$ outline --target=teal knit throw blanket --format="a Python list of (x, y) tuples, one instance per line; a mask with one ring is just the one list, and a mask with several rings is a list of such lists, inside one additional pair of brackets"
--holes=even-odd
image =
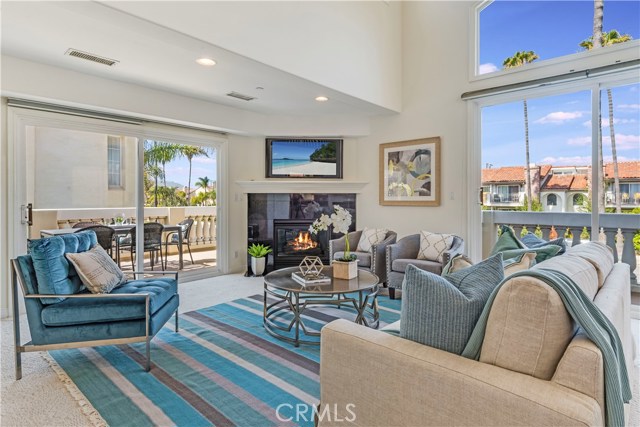
[[(632, 396), (621, 342), (616, 330), (609, 320), (599, 309), (569, 277), (560, 272), (551, 270), (538, 269), (518, 272), (509, 277), (527, 276), (540, 279), (558, 293), (571, 317), (585, 332), (588, 338), (595, 343), (602, 353), (604, 366), (605, 396), (605, 421), (607, 426), (624, 426), (624, 403), (628, 403)], [(489, 313), (496, 296), (506, 279), (494, 289), (463, 352), (462, 356), (472, 359), (479, 360)]]

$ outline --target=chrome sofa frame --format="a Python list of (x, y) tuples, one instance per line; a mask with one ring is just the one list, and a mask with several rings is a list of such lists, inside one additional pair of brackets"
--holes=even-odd
[[(22, 362), (21, 357), (22, 353), (30, 352), (77, 348), (127, 344), (141, 342), (146, 342), (146, 358), (145, 371), (149, 372), (151, 368), (150, 343), (153, 338), (149, 333), (150, 316), (149, 312), (150, 294), (78, 294), (64, 295), (65, 298), (129, 298), (133, 297), (145, 299), (145, 335), (136, 337), (86, 341), (70, 342), (55, 344), (34, 345), (31, 341), (24, 344), (20, 344), (20, 323), (18, 293), (18, 283), (25, 298), (46, 298), (50, 297), (59, 298), (61, 295), (47, 294), (28, 294), (22, 274), (22, 270), (16, 259), (12, 259), (12, 300), (14, 333), (15, 375), (16, 381), (22, 378)], [(133, 276), (144, 275), (174, 275), (178, 287), (178, 272), (163, 272), (132, 272)], [(179, 323), (178, 308), (175, 312), (175, 332), (179, 331)]]

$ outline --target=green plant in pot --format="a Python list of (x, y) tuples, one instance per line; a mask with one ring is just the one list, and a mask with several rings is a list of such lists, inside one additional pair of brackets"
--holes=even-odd
[(248, 252), (251, 257), (251, 268), (253, 272), (256, 276), (261, 276), (264, 272), (266, 264), (266, 256), (273, 251), (268, 245), (258, 244), (253, 243), (248, 247)]

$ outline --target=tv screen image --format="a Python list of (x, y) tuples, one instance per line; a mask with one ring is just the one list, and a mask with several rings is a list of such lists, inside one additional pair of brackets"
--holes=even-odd
[(336, 139), (283, 139), (269, 138), (267, 142), (267, 177), (280, 177), (291, 178), (295, 177), (318, 178), (342, 178), (342, 140)]

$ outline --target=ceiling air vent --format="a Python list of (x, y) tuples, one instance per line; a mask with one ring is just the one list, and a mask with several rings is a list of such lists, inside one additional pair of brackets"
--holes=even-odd
[(70, 56), (79, 58), (109, 66), (114, 66), (120, 61), (110, 59), (74, 49), (71, 48), (66, 51), (65, 54)]
[(232, 97), (246, 101), (250, 101), (256, 99), (256, 98), (251, 96), (242, 94), (234, 91), (228, 93), (225, 95)]

